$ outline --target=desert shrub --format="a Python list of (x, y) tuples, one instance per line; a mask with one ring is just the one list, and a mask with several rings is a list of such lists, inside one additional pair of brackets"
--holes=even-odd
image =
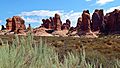
[[(0, 68), (104, 68), (102, 63), (97, 63), (97, 64), (96, 66), (96, 62), (94, 62), (88, 61), (87, 63), (86, 58), (85, 51), (83, 48), (82, 52), (74, 54), (75, 53), (69, 52), (68, 51), (67, 55), (63, 55), (64, 59), (62, 63), (60, 60), (63, 60), (59, 58), (59, 54), (55, 51), (54, 47), (50, 46), (47, 46), (47, 44), (42, 42), (44, 41), (42, 39), (41, 37), (38, 41), (40, 41), (39, 44), (37, 44), (35, 43), (33, 38), (34, 38), (31, 34), (25, 37), (21, 36), (22, 37), (19, 37), (16, 35), (14, 40), (13, 41), (12, 45), (6, 44), (5, 45), (5, 46), (0, 47)], [(114, 67), (112, 68), (119, 68), (120, 66), (120, 61), (118, 60), (116, 60), (116, 63)]]

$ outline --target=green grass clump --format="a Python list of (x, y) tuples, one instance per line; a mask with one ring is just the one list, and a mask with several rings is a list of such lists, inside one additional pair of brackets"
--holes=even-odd
[[(63, 55), (63, 58), (61, 59), (59, 58), (59, 54), (55, 51), (54, 47), (48, 46), (47, 45), (45, 42), (44, 44), (42, 38), (39, 39), (40, 43), (35, 43), (35, 40), (34, 40), (32, 35), (29, 35), (25, 37), (19, 37), (16, 35), (15, 39), (13, 41), (12, 45), (7, 44), (4, 46), (0, 47), (0, 68), (104, 68), (103, 64), (101, 63), (91, 62), (93, 63), (89, 62), (86, 62), (86, 57), (84, 49), (83, 49), (81, 53), (77, 53), (75, 54), (68, 52), (67, 55)], [(118, 60), (117, 59), (115, 66), (114, 64), (112, 68), (120, 68), (120, 61)], [(60, 61), (63, 60), (62, 62)]]

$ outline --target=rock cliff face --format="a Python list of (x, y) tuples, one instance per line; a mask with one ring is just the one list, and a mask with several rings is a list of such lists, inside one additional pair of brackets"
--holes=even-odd
[(8, 18), (7, 20), (6, 18), (6, 23), (7, 21), (6, 25), (6, 29), (11, 31), (13, 29), (13, 25), (12, 18)]
[(62, 22), (59, 14), (55, 14), (54, 19), (55, 30), (59, 30), (57, 31), (61, 30)]
[(18, 29), (25, 30), (26, 29), (25, 22), (21, 17), (17, 16), (13, 16), (12, 18), (9, 18), (5, 21), (7, 22), (6, 25), (6, 29), (11, 31), (15, 31), (20, 30)]
[(44, 27), (48, 29), (59, 30), (61, 30), (62, 24), (62, 22), (59, 14), (55, 14), (55, 16), (53, 17), (48, 18), (50, 19), (42, 19), (43, 25), (42, 23), (42, 27)]
[(66, 23), (63, 23), (61, 29), (64, 30), (69, 30), (70, 28), (71, 22), (68, 18), (66, 21)]
[(93, 14), (92, 17), (92, 29), (93, 31), (97, 31), (100, 30), (100, 24), (101, 26), (100, 22), (100, 18), (99, 11), (100, 10), (96, 9)]
[(79, 27), (83, 27), (81, 26), (82, 22), (82, 17), (79, 17), (77, 21), (76, 29), (78, 30), (82, 29)]
[(11, 18), (9, 18), (5, 21), (7, 22), (6, 25), (6, 30), (10, 31), (11, 32), (18, 33), (16, 34), (21, 34), (26, 33), (24, 31), (26, 30), (25, 21), (19, 16), (14, 16)]
[[(83, 35), (87, 36), (86, 35), (98, 37), (95, 35), (103, 33), (104, 34), (109, 34), (114, 33), (112, 34), (119, 33), (120, 33), (120, 11), (119, 9), (115, 9), (113, 12), (107, 13), (104, 17), (103, 9), (96, 9), (93, 14), (91, 19), (90, 16), (89, 10), (84, 10), (81, 16), (78, 18), (76, 27), (71, 27), (71, 22), (68, 18), (65, 23), (62, 23), (60, 15), (56, 13), (54, 16), (55, 17), (51, 17), (46, 19), (42, 19), (42, 23), (43, 22), (39, 28), (37, 28), (33, 29), (33, 33), (36, 35), (43, 36), (47, 36), (47, 35), (52, 36), (57, 36), (55, 35), (64, 36), (76, 36), (74, 35), (79, 36)], [(30, 25), (29, 26), (26, 30), (25, 22), (21, 17), (17, 16), (13, 16), (12, 18), (9, 18), (5, 21), (7, 22), (6, 25), (6, 30), (17, 33), (18, 34), (26, 33), (28, 31), (32, 29)], [(44, 35), (45, 33), (46, 35)]]
[(119, 33), (120, 31), (120, 10), (116, 9), (114, 11), (106, 14), (105, 17), (105, 21), (106, 27), (105, 27), (107, 31), (107, 32), (112, 33)]
[(88, 10), (84, 10), (82, 14), (82, 18), (81, 29), (83, 31), (90, 32), (91, 28), (90, 30), (90, 15)]
[[(116, 9), (112, 12), (108, 13), (104, 16), (103, 9), (96, 9), (93, 14), (91, 19), (90, 20), (90, 15), (89, 10), (84, 10), (81, 17), (78, 18), (76, 27), (71, 27), (70, 24), (71, 26), (71, 22), (68, 18), (65, 23), (62, 24), (62, 22), (59, 14), (55, 14), (54, 17), (50, 17), (49, 19), (45, 19), (41, 20), (43, 21), (42, 27), (46, 28), (47, 29), (52, 29), (53, 31), (54, 33), (52, 34), (56, 33), (54, 31), (59, 31), (57, 32), (61, 31), (62, 34), (62, 30), (64, 33), (66, 33), (66, 35), (70, 35), (73, 36), (72, 34), (81, 36), (82, 35), (88, 35), (98, 37), (95, 35), (102, 33), (108, 33), (106, 34), (113, 33), (120, 33), (120, 27), (119, 29), (120, 25), (120, 10)], [(63, 30), (69, 30), (68, 31), (68, 33), (64, 32)], [(58, 34), (60, 34), (59, 32)]]

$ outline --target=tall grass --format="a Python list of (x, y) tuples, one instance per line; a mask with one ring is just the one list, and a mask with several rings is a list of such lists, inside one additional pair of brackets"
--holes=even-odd
[[(18, 37), (17, 34), (14, 40), (12, 45), (6, 44), (5, 45), (5, 46), (0, 47), (0, 68), (104, 68), (102, 63), (86, 62), (86, 57), (84, 49), (83, 49), (81, 53), (77, 53), (75, 54), (68, 52), (67, 55), (63, 55), (64, 59), (60, 59), (58, 54), (55, 50), (54, 47), (48, 47), (46, 43), (43, 43), (43, 42), (42, 38), (39, 39), (40, 43), (37, 44), (34, 40), (32, 35), (28, 35), (27, 37)], [(114, 66), (110, 68), (120, 68), (120, 61), (118, 60), (117, 60), (115, 65), (112, 65)], [(63, 60), (63, 62), (59, 61), (62, 60)]]

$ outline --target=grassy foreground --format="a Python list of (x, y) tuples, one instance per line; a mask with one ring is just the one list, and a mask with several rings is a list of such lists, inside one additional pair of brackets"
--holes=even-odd
[[(120, 68), (120, 61), (118, 60), (117, 59), (110, 64), (107, 64), (107, 62), (103, 60), (105, 59), (100, 55), (97, 55), (99, 56), (95, 57), (92, 59), (88, 59), (90, 58), (86, 57), (85, 51), (84, 47), (80, 52), (72, 53), (74, 52), (66, 52), (68, 53), (64, 55), (63, 54), (61, 59), (61, 56), (56, 50), (55, 47), (49, 46), (47, 46), (46, 41), (44, 44), (42, 38), (39, 39), (40, 42), (38, 43), (34, 42), (33, 36), (31, 35), (30, 35), (27, 37), (23, 37), (19, 38), (16, 34), (14, 41), (13, 39), (12, 45), (6, 44), (3, 45), (5, 46), (0, 47), (0, 68)], [(101, 59), (95, 59), (99, 57), (102, 57)], [(102, 60), (102, 62), (98, 62), (101, 60)]]

